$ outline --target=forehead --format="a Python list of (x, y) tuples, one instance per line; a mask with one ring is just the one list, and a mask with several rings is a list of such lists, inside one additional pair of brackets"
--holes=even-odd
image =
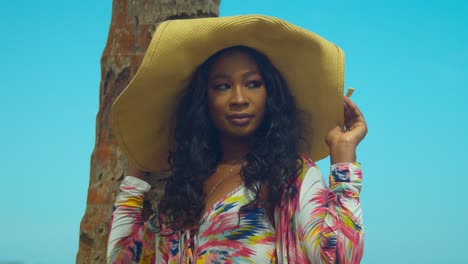
[(224, 75), (226, 74), (230, 75), (240, 71), (258, 71), (258, 67), (256, 62), (248, 53), (241, 51), (234, 51), (230, 52), (226, 52), (225, 54), (221, 54), (214, 62), (211, 68), (210, 72), (210, 76), (222, 74)]

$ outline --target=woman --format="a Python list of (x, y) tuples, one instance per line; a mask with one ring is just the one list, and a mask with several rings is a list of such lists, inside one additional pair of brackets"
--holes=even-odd
[[(314, 118), (313, 113), (298, 106), (300, 86), (292, 79), (283, 78), (297, 72), (283, 66), (281, 71), (269, 58), (277, 59), (274, 52), (259, 52), (263, 43), (227, 42), (205, 47), (211, 55), (199, 55), (205, 60), (190, 72), (191, 80), (184, 85), (183, 95), (178, 96), (172, 142), (168, 162), (171, 173), (157, 213), (146, 223), (141, 222), (142, 195), (151, 188), (145, 181), (143, 169), (158, 170), (150, 167), (158, 161), (135, 156), (144, 148), (131, 150), (132, 141), (138, 141), (141, 137), (119, 140), (133, 164), (122, 184), (116, 201), (109, 241), (108, 263), (353, 263), (360, 263), (363, 246), (363, 232), (359, 202), (361, 172), (355, 156), (356, 148), (367, 132), (366, 122), (354, 103), (344, 96), (344, 129), (340, 126), (331, 127), (321, 141), (326, 141), (331, 157), (330, 187), (326, 188), (319, 170), (307, 155), (314, 146), (308, 146), (302, 141), (310, 141), (307, 127)], [(260, 29), (261, 33), (274, 22), (286, 23), (277, 19), (258, 16), (229, 17), (185, 22), (184, 26), (200, 23), (210, 36), (200, 39), (217, 39), (235, 31), (257, 36), (251, 29)], [(115, 116), (123, 115), (123, 100), (137, 94), (134, 87), (149, 87), (142, 84), (144, 70), (140, 69), (135, 78), (118, 100), (113, 111)], [(152, 42), (142, 65), (148, 65), (161, 50), (151, 51)], [(305, 43), (306, 52), (297, 56), (316, 55), (306, 40), (299, 40)], [(155, 33), (155, 38), (163, 42), (163, 30), (170, 31), (167, 26)], [(205, 42), (198, 40), (178, 40), (188, 45), (193, 53), (193, 43)], [(318, 94), (325, 84), (312, 78), (313, 83), (321, 87), (312, 89)], [(160, 84), (171, 71), (164, 73), (156, 72)], [(224, 25), (217, 35), (211, 31), (220, 25)], [(180, 36), (184, 36), (193, 29), (184, 28)], [(303, 81), (311, 77), (304, 74), (297, 77)], [(114, 118), (114, 125), (121, 128), (123, 124)], [(226, 26), (228, 21), (243, 28)], [(125, 134), (116, 128), (118, 138)], [(251, 26), (245, 26), (246, 22), (253, 21)], [(165, 33), (175, 40), (174, 34)], [(160, 55), (159, 65), (165, 56)], [(312, 126), (325, 124), (319, 121)], [(231, 39), (241, 38), (237, 35)]]

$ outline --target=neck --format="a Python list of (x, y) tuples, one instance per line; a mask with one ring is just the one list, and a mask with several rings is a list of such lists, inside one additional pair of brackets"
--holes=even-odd
[(220, 140), (221, 146), (222, 156), (221, 163), (233, 164), (240, 163), (245, 159), (245, 157), (250, 150), (251, 146), (251, 140), (243, 138), (228, 138), (224, 137)]

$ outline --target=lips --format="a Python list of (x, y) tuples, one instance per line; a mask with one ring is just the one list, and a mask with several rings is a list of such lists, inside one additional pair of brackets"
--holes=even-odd
[(237, 114), (233, 114), (228, 116), (228, 120), (235, 125), (242, 126), (247, 125), (253, 117), (253, 115), (244, 113), (241, 113)]

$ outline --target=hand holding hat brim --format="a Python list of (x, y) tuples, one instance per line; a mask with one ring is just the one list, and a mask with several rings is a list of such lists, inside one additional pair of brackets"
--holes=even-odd
[(331, 157), (331, 163), (350, 162), (356, 162), (356, 149), (358, 145), (366, 135), (368, 130), (366, 120), (357, 106), (348, 96), (343, 97), (344, 105), (344, 127), (340, 126), (337, 126), (330, 131), (327, 136), (326, 141), (330, 149)]

